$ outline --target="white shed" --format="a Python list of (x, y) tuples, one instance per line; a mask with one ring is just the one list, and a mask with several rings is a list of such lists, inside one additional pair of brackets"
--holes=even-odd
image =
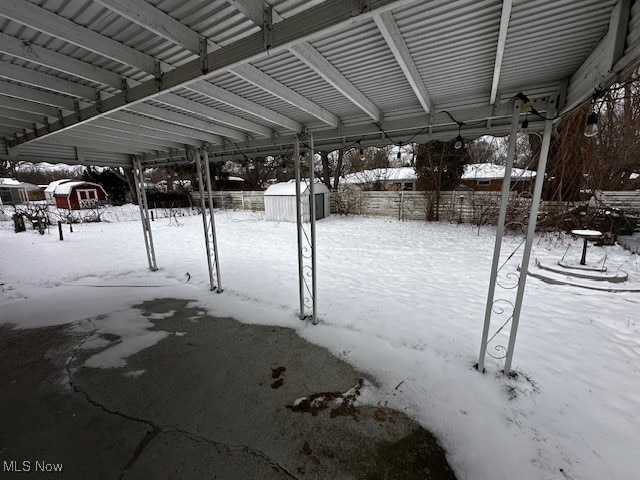
[(45, 195), (45, 199), (47, 203), (51, 205), (55, 205), (55, 201), (54, 194), (58, 186), (63, 183), (72, 181), (70, 179), (62, 179), (51, 182), (44, 190)]
[[(296, 222), (296, 187), (295, 180), (291, 181), (275, 184), (269, 187), (264, 193), (265, 219), (268, 221), (277, 221)], [(316, 221), (330, 215), (330, 192), (326, 185), (320, 181), (316, 181), (314, 188), (315, 196), (315, 214)], [(301, 182), (302, 208), (303, 220), (309, 222), (309, 186), (306, 182)]]

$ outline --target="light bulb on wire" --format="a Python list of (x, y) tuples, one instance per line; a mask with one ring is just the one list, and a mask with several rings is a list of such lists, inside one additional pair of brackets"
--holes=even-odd
[(457, 150), (461, 149), (463, 146), (463, 139), (461, 135), (461, 132), (462, 122), (459, 122), (458, 125), (459, 126), (458, 135), (455, 140), (454, 144), (454, 148)]
[(598, 113), (593, 112), (589, 114), (584, 132), (585, 137), (594, 137), (598, 132)]
[(522, 130), (522, 133), (527, 133), (527, 131), (529, 123), (528, 118), (528, 113), (527, 115), (523, 121), (521, 126)]

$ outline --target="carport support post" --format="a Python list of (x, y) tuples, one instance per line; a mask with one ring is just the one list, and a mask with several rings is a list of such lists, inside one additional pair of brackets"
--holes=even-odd
[(294, 145), (294, 164), (296, 192), (296, 215), (297, 237), (298, 274), (299, 286), (299, 318), (303, 321), (305, 317), (304, 290), (304, 262), (302, 252), (303, 245), (302, 240), (303, 231), (302, 230), (302, 214), (300, 176), (300, 151), (299, 138), (296, 134)]
[(313, 133), (308, 133), (308, 140), (310, 152), (309, 163), (309, 179), (310, 183), (309, 188), (309, 194), (310, 198), (309, 203), (311, 247), (312, 302), (312, 316), (311, 320), (314, 325), (318, 323), (317, 316), (317, 292), (316, 269), (316, 235), (315, 226), (316, 220), (315, 197), (315, 193), (314, 148)]
[(528, 225), (527, 235), (524, 248), (523, 257), (520, 270), (520, 275), (508, 347), (504, 370), (505, 375), (510, 374), (513, 354), (519, 321), (531, 252), (537, 219), (549, 150), (553, 124), (554, 108), (549, 108), (546, 113), (547, 118), (545, 124), (539, 161), (537, 170), (532, 202)]
[(133, 168), (136, 190), (145, 240), (146, 251), (150, 270), (156, 271), (157, 267), (153, 242), (151, 228), (149, 220), (149, 214), (144, 177), (144, 172), (139, 158), (135, 157), (133, 160)]
[(507, 208), (509, 199), (511, 178), (517, 138), (517, 133), (519, 126), (519, 117), (521, 102), (516, 99), (513, 106), (511, 128), (504, 177), (502, 186), (500, 207), (496, 232), (489, 288), (486, 305), (484, 322), (478, 366), (479, 372), (484, 372), (484, 365), (492, 314), (497, 276), (503, 235), (504, 233)]
[(217, 289), (216, 288), (217, 293), (222, 293), (221, 277), (218, 256), (217, 238), (216, 234), (215, 225), (213, 200), (211, 180), (209, 160), (208, 159), (208, 152), (206, 148), (203, 148), (204, 173), (207, 192), (209, 214), (209, 218), (211, 234), (211, 240), (213, 251), (213, 258), (215, 265)]
[[(199, 187), (201, 212), (203, 221), (203, 225), (210, 283), (210, 291), (217, 290), (218, 294), (222, 291), (219, 280), (219, 268), (217, 256), (217, 243), (215, 237), (215, 228), (213, 214), (213, 205), (210, 179), (208, 176), (209, 171), (208, 162), (208, 154), (205, 149), (203, 154), (204, 162), (203, 162), (199, 153), (195, 148), (189, 147), (186, 152), (189, 161), (195, 162)], [(205, 199), (205, 185), (208, 199), (209, 209), (209, 220), (207, 220), (207, 207)], [(202, 178), (206, 172), (207, 179)]]
[[(296, 219), (298, 239), (298, 264), (300, 312), (299, 316), (301, 320), (310, 319), (313, 324), (317, 324), (316, 282), (315, 227), (314, 177), (313, 164), (314, 153), (313, 148), (313, 138), (311, 134), (307, 134), (309, 153), (309, 181), (308, 190), (309, 194), (308, 201), (303, 202), (303, 194), (301, 184), (300, 151), (300, 137), (296, 136), (294, 145), (296, 188)], [(309, 210), (309, 220), (310, 228), (308, 233), (305, 229), (304, 222), (306, 213), (303, 209), (306, 205)], [(309, 279), (312, 285), (308, 284)]]

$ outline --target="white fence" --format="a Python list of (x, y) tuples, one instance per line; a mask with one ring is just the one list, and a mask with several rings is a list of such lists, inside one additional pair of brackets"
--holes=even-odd
[(634, 191), (597, 191), (595, 196), (598, 202), (607, 206), (632, 212), (636, 212), (640, 213), (640, 190), (636, 190)]
[[(396, 191), (341, 191), (331, 193), (330, 198), (331, 213), (340, 213), (350, 215), (360, 215), (393, 217), (404, 220), (419, 220), (436, 219), (459, 223), (490, 224), (496, 221), (501, 192), (472, 192), (450, 191), (440, 192), (440, 199), (436, 198), (436, 192)], [(218, 208), (254, 211), (264, 211), (264, 199), (262, 191), (213, 192), (214, 206)], [(640, 212), (640, 191), (620, 192), (603, 192), (596, 192), (596, 198), (605, 205), (630, 211)], [(575, 206), (575, 204), (542, 201), (540, 208), (540, 214), (560, 213)], [(513, 218), (519, 215), (518, 211), (526, 201), (526, 197), (518, 197), (517, 193), (511, 192), (509, 214)], [(192, 197), (195, 201), (199, 200), (199, 192), (193, 192)], [(436, 215), (435, 204), (440, 204)]]

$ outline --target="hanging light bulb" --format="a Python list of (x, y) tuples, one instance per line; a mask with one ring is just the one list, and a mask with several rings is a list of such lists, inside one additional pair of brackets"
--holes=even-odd
[(527, 115), (522, 123), (521, 127), (522, 129), (522, 133), (527, 133), (528, 126), (529, 124), (528, 117), (528, 113)]
[(461, 135), (461, 132), (462, 122), (459, 122), (458, 124), (459, 126), (458, 135), (455, 140), (454, 144), (454, 148), (458, 150), (462, 148), (463, 146), (463, 139)]
[(593, 112), (589, 114), (584, 132), (585, 137), (592, 137), (598, 134), (598, 113)]
[(396, 156), (397, 160), (401, 160), (401, 151), (402, 145), (401, 142), (398, 146), (397, 156), (396, 154)]

